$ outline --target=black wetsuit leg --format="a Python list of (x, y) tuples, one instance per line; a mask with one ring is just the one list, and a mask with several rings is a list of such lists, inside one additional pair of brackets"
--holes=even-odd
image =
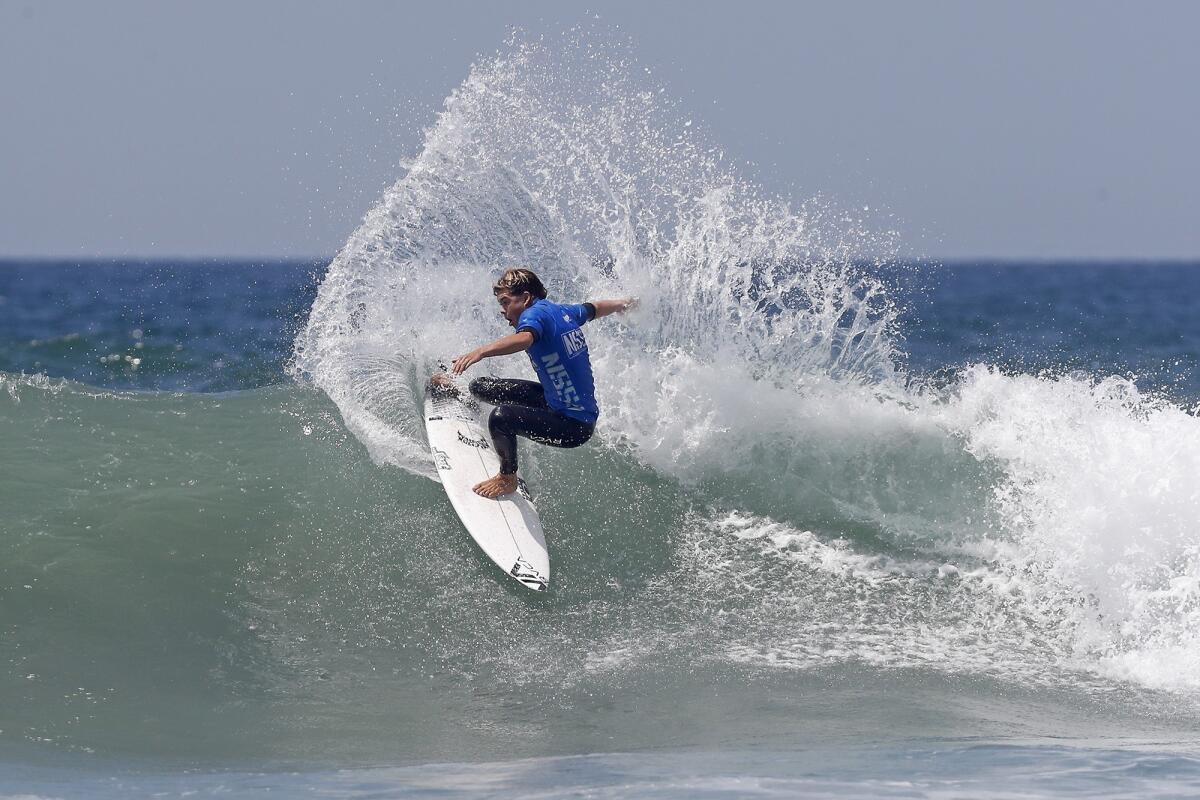
[(513, 404), (536, 408), (548, 408), (541, 382), (527, 380), (489, 377), (484, 376), (472, 380), (469, 386), (471, 394), (481, 400), (495, 406)]
[(541, 383), (533, 381), (482, 377), (471, 382), (470, 391), (476, 397), (495, 406), (489, 417), (489, 429), (500, 461), (502, 474), (516, 474), (518, 466), (516, 436), (522, 436), (536, 442), (558, 447), (569, 448), (583, 445), (591, 436), (595, 426), (555, 412), (547, 405)]

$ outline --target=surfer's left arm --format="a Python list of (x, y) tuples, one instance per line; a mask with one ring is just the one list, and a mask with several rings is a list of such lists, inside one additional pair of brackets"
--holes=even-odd
[(637, 298), (626, 298), (622, 299), (615, 299), (591, 301), (583, 305), (590, 306), (595, 310), (592, 319), (597, 319), (601, 317), (616, 313), (624, 312), (636, 307), (638, 302)]
[(485, 358), (511, 354), (526, 350), (533, 345), (535, 338), (533, 332), (523, 330), (501, 338), (455, 358), (452, 363), (451, 370), (455, 375), (461, 374), (469, 367)]

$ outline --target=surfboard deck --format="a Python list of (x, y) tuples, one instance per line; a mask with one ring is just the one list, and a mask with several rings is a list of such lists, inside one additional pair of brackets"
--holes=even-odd
[(450, 390), (427, 383), (424, 398), (425, 423), (434, 463), (451, 504), (470, 535), (487, 556), (508, 575), (530, 590), (541, 592), (548, 591), (550, 575), (549, 557), (540, 520), (531, 495), (523, 480), (519, 481), (518, 492), (495, 499), (485, 498), (471, 491), (474, 485), (499, 473), (500, 465), (488, 431), (482, 422), (480, 404), (466, 392)]

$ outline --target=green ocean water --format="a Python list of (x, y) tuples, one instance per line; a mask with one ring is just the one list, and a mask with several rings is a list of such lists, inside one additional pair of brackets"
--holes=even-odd
[(728, 508), (765, 502), (758, 492), (680, 486), (611, 448), (538, 452), (527, 477), (538, 488), (554, 566), (553, 592), (542, 598), (508, 584), (471, 544), (434, 481), (373, 463), (320, 393), (294, 385), (209, 395), (104, 391), (64, 381), (8, 377), (0, 396), (6, 446), (0, 526), (4, 533), (4, 742), (9, 755), (33, 753), (35, 763), (77, 753), (95, 760), (204, 765), (266, 764), (332, 766), (490, 760), (601, 751), (882, 743), (919, 738), (1080, 739), (1092, 742), (1187, 742), (1195, 734), (1195, 715), (1179, 699), (1065, 668), (1055, 633), (1020, 604), (982, 599), (970, 581), (947, 579), (927, 550), (882, 543), (890, 532), (861, 523), (821, 534), (815, 517), (768, 520)]

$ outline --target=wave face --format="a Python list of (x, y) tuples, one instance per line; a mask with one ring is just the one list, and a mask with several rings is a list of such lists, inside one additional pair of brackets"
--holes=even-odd
[[(1005, 475), (992, 461), (1017, 459), (1027, 420), (986, 410), (1003, 392), (1009, 406), (1028, 408), (1035, 393), (1080, 394), (1118, 428), (1190, 425), (1181, 411), (1141, 409), (1139, 422), (1112, 387), (1012, 378), (981, 370), (941, 412), (955, 420), (912, 422), (885, 410), (874, 420), (875, 444), (826, 425), (811, 437), (827, 454), (784, 473), (796, 484), (832, 483), (860, 468), (858, 504), (786, 505), (747, 474), (690, 485), (641, 462), (632, 447), (540, 451), (531, 468), (556, 570), (551, 593), (535, 597), (508, 584), (470, 543), (436, 482), (402, 469), (379, 469), (322, 394), (295, 385), (224, 394), (131, 394), (39, 377), (2, 376), (0, 429), (7, 447), (0, 473), (0, 539), (8, 555), (3, 566), (5, 724), (0, 755), (45, 758), (45, 748), (195, 763), (423, 763), (661, 747), (663, 743), (749, 746), (763, 737), (785, 747), (933, 736), (1186, 738), (1196, 715), (1189, 693), (1167, 659), (1186, 658), (1186, 595), (1166, 598), (1148, 581), (1164, 553), (1133, 554), (1116, 546), (1071, 559), (1083, 536), (1120, 542), (1122, 519), (1101, 530), (1063, 523), (1054, 497), (1103, 498), (1115, 485), (1039, 476), (1065, 459), (1087, 458), (1078, 440), (1056, 449), (1029, 444), (1027, 471)], [(961, 527), (938, 529), (938, 512), (960, 503)], [(1105, 584), (1118, 569), (1144, 580), (1140, 585)], [(971, 441), (950, 436), (937, 426), (971, 428)], [(1123, 640), (1102, 625), (1121, 614)], [(1151, 623), (1158, 639), (1131, 637)], [(958, 474), (949, 490), (937, 478)], [(773, 516), (751, 509), (775, 504)]]

